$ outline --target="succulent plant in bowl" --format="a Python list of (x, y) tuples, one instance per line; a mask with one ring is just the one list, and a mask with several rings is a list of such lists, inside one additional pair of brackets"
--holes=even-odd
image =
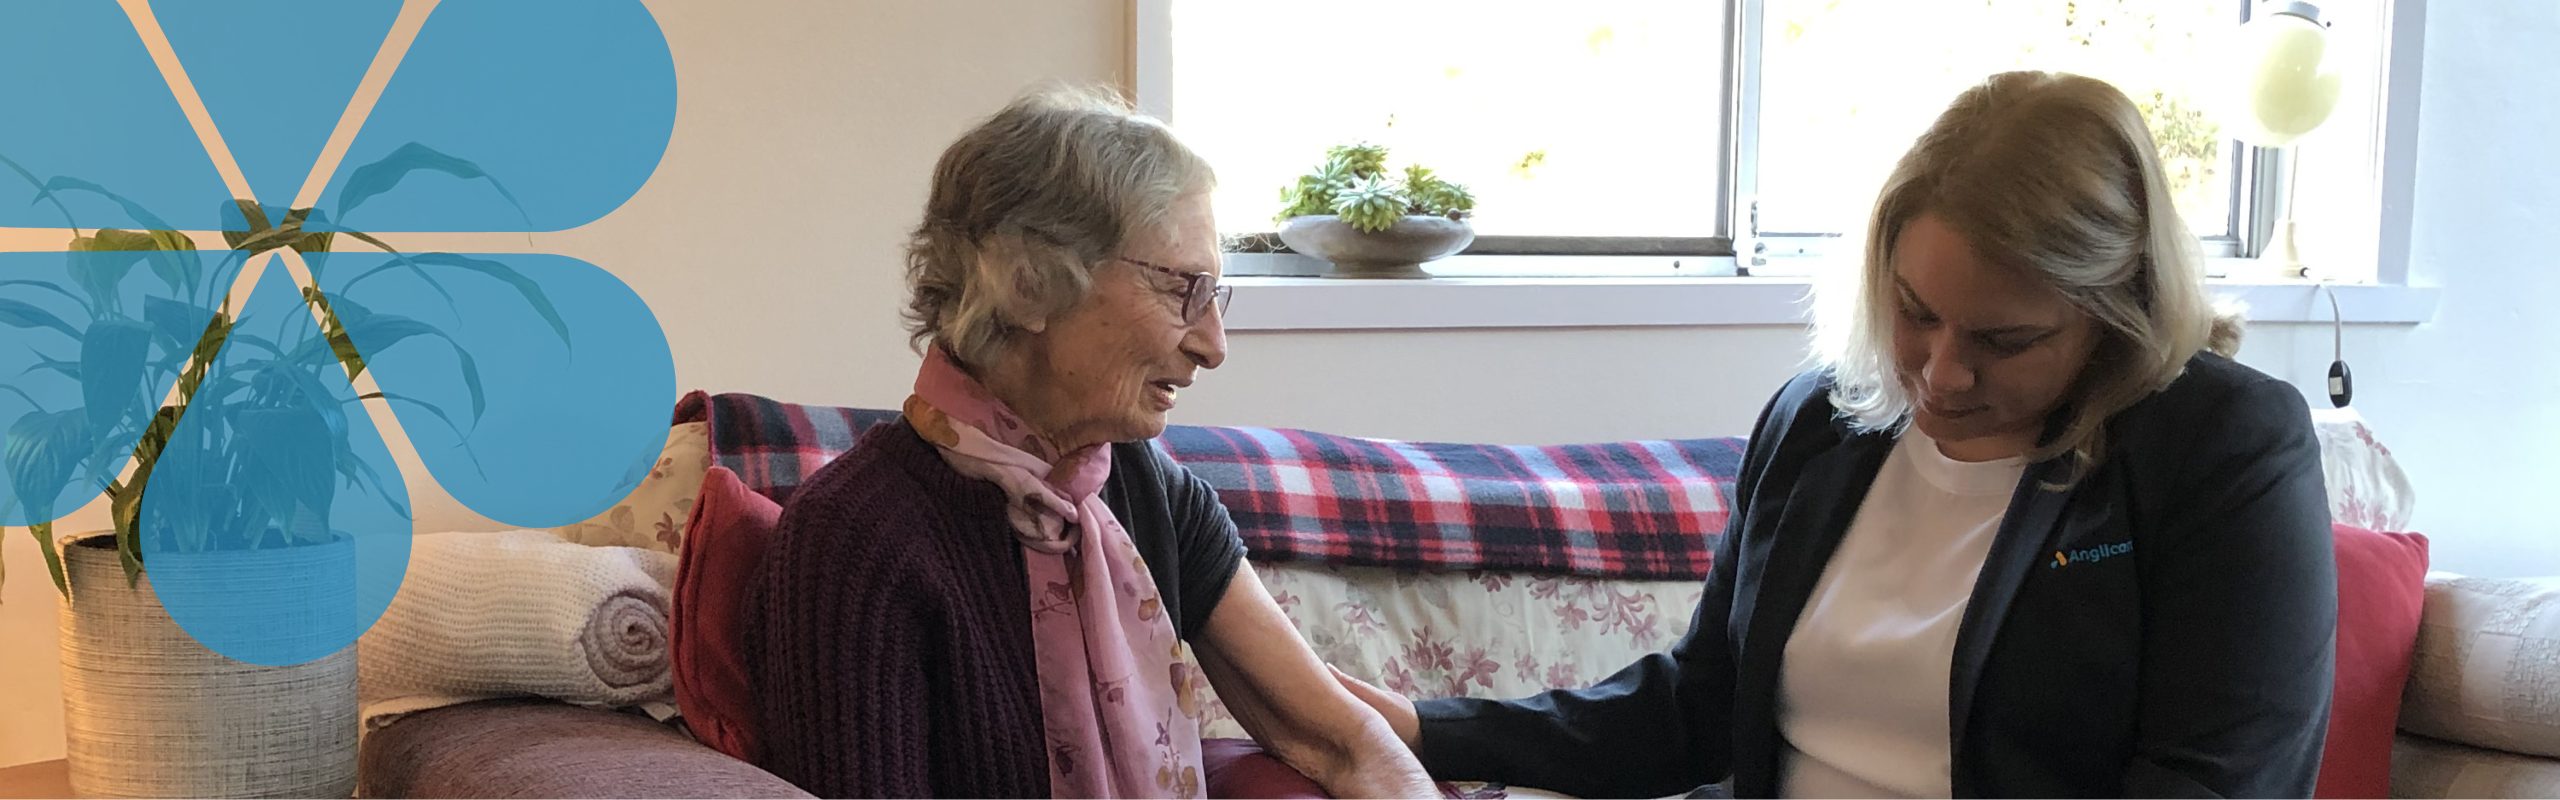
[(1388, 170), (1386, 147), (1361, 143), (1330, 148), (1324, 161), (1282, 190), (1283, 210), (1278, 214), (1279, 238), (1294, 251), (1333, 263), (1332, 276), (1363, 278), (1427, 278), (1420, 265), (1456, 253), (1472, 242), (1475, 234), (1466, 220), (1476, 206), (1473, 195), (1462, 185), (1442, 178), (1422, 166), (1412, 164), (1399, 173)]

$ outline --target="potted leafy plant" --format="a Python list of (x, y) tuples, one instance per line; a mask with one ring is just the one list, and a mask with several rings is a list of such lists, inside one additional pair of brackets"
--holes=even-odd
[[(65, 356), (39, 353), (35, 370), (77, 383), (79, 408), (50, 408), (13, 384), (14, 395), (35, 409), (0, 433), (0, 461), (66, 603), (61, 615), (67, 738), (72, 788), (83, 796), (348, 796), (355, 783), (356, 659), (350, 641), (357, 617), (356, 541), (332, 523), (332, 509), (368, 502), (407, 519), (397, 475), (357, 450), (363, 398), (416, 403), (451, 424), (443, 409), (397, 395), (356, 395), (348, 383), (367, 368), (355, 344), (451, 337), (420, 320), (367, 310), (340, 291), (380, 270), (412, 270), (441, 293), (428, 267), (467, 271), (504, 281), (546, 315), (552, 308), (535, 284), (501, 264), (442, 253), (403, 254), (364, 232), (314, 230), (312, 209), (293, 209), (274, 219), (255, 201), (240, 200), (220, 259), (196, 252), (193, 241), (104, 187), (68, 177), (43, 180), (11, 161), (0, 160), (60, 209), (74, 232), (62, 281), (0, 280), (0, 324), (59, 332)], [(208, 647), (172, 618), (189, 608), (215, 602), (276, 619), (275, 637), (327, 643), (301, 663), (245, 663)], [(231, 308), (233, 272), (261, 253), (288, 248), (305, 256), (315, 286), (299, 289), (299, 306), (251, 300), (249, 314)], [(44, 506), (91, 485), (109, 498), (113, 530), (56, 539)], [(83, 193), (107, 198), (153, 230), (80, 232), (57, 196)], [(476, 175), (478, 167), (414, 144), (365, 169), (386, 189), (415, 168)], [(340, 234), (371, 243), (391, 259), (346, 282), (323, 282), (325, 256)], [(479, 401), (474, 362), (455, 345), (461, 376)], [(146, 575), (146, 552), (184, 562)], [(343, 580), (293, 582), (272, 576), (343, 576)], [(282, 280), (284, 265), (276, 261), (261, 286)], [(145, 513), (147, 494), (162, 511)]]
[(1443, 179), (1418, 164), (1396, 173), (1387, 168), (1388, 151), (1384, 146), (1362, 143), (1329, 148), (1325, 161), (1282, 190), (1283, 210), (1278, 214), (1279, 238), (1294, 251), (1333, 263), (1335, 277), (1370, 278), (1428, 278), (1420, 265), (1459, 252), (1475, 239), (1467, 220), (1476, 202), (1465, 186)]

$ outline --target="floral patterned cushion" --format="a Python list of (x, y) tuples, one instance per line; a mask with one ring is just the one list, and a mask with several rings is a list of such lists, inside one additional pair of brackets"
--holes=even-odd
[(608, 511), (588, 520), (554, 529), (554, 533), (562, 539), (591, 546), (628, 546), (669, 553), (680, 553), (685, 529), (711, 461), (708, 423), (691, 422), (672, 425), (662, 455), (645, 476), (639, 476), (636, 488)]
[[(1648, 581), (1481, 571), (1432, 572), (1289, 562), (1254, 564), (1262, 581), (1319, 658), (1353, 676), (1418, 699), (1458, 696), (1511, 699), (1551, 689), (1584, 687), (1651, 653), (1666, 649), (1686, 631), (1704, 587), (1698, 580)], [(1538, 789), (1477, 782), (1444, 783), (1444, 795), (1470, 800), (1567, 797)], [(1247, 736), (1224, 705), (1213, 698), (1204, 718), (1203, 737), (1241, 738)]]
[[(1665, 649), (1684, 634), (1704, 587), (1701, 582), (1616, 580), (1500, 572), (1428, 572), (1286, 563), (1255, 565), (1264, 583), (1319, 658), (1351, 675), (1419, 699), (1457, 696), (1512, 698), (1555, 688), (1587, 686), (1650, 653)], [(1213, 703), (1203, 735), (1233, 737), (1245, 735), (1221, 703)]]
[(2408, 531), (2414, 504), (2414, 492), (2406, 475), (2387, 448), (2376, 439), (2370, 425), (2353, 408), (2312, 410), (2334, 521), (2373, 531)]

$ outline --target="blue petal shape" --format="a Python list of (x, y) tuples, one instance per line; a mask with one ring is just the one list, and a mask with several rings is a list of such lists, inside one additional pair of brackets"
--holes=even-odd
[(311, 173), (326, 140), (346, 110), (356, 88), (383, 43), (402, 5), (398, 0), (228, 0), (216, 4), (191, 0), (152, 0), (152, 11), (257, 198), (273, 203), (289, 203)]
[(88, 503), (122, 472), (153, 408), (166, 396), (211, 314), (212, 285), (229, 283), (229, 274), (220, 274), (226, 253), (185, 251), (0, 253), (0, 525), (23, 525), (54, 520)]
[(324, 192), (318, 207), (330, 211), (335, 224), (366, 231), (555, 231), (586, 224), (618, 208), (653, 174), (672, 131), (677, 94), (672, 58), (657, 24), (639, 0), (446, 0), (434, 9)]
[(172, 619), (204, 646), (238, 661), (266, 665), (302, 664), (346, 648), (387, 609), (405, 573), (413, 525), (398, 467), (312, 322), (287, 271), (272, 264), (259, 282), (217, 360), (205, 373), (205, 387), (179, 422), (142, 495), (138, 531), (149, 580)]
[(471, 509), (512, 526), (555, 527), (594, 517), (628, 494), (657, 464), (676, 392), (671, 355), (664, 333), (646, 303), (614, 275), (579, 259), (549, 254), (470, 255), (431, 252), (406, 257), (343, 252), (330, 255), (319, 282), (421, 459), (442, 487)]
[(0, 107), (9, 115), (0, 128), (0, 207), (0, 227), (212, 229), (220, 201), (229, 194), (127, 17), (113, 2), (0, 2), (0, 77)]

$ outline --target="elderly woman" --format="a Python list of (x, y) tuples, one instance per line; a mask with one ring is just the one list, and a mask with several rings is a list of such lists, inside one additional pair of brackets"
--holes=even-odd
[(1152, 445), (1185, 386), (1226, 359), (1220, 253), (1207, 201), (1212, 171), (1164, 127), (1101, 97), (1055, 91), (1015, 102), (960, 138), (939, 160), (924, 218), (908, 245), (909, 323), (925, 358), (901, 420), (869, 430), (851, 451), (814, 473), (792, 497), (767, 557), (754, 655), (760, 765), (820, 796), (1197, 797), (1205, 790), (1201, 746), (1202, 679), (1179, 657), (1187, 642), (1214, 689), (1248, 732), (1274, 755), (1339, 796), (1438, 796), (1382, 718), (1330, 678), (1243, 559), (1242, 541), (1211, 488)]
[(2322, 475), (2304, 401), (2289, 385), (2226, 359), (2238, 332), (2211, 312), (2195, 253), (2136, 107), (2107, 83), (2070, 75), (2008, 72), (1962, 94), (1898, 163), (1876, 201), (1854, 304), (1827, 328), (1826, 364), (1781, 388), (1756, 427), (1704, 597), (1684, 640), (1590, 687), (1506, 702), (1454, 699), (1414, 703), (1350, 680), (1440, 777), (1489, 779), (1595, 796), (1659, 796), (1730, 778), (1735, 796), (2308, 796), (2327, 722), (2337, 596)]

